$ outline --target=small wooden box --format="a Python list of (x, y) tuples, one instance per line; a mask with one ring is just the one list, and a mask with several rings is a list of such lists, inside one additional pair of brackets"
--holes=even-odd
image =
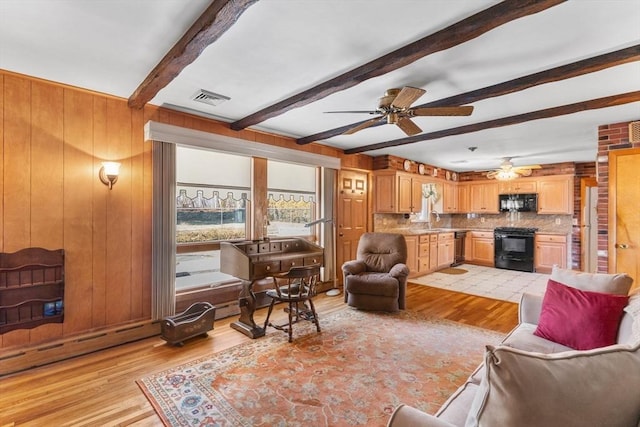
[(215, 317), (215, 306), (206, 302), (199, 302), (193, 304), (181, 313), (164, 318), (161, 324), (161, 338), (173, 345), (182, 346), (184, 340), (200, 335), (207, 336), (207, 332), (213, 329)]

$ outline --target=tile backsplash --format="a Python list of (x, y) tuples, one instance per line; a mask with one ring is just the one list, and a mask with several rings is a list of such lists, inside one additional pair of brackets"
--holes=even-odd
[[(572, 232), (572, 215), (539, 215), (534, 213), (522, 212), (513, 214), (508, 213), (498, 214), (440, 214), (440, 221), (436, 221), (435, 215), (432, 217), (431, 228), (487, 229), (492, 230), (497, 227), (517, 227), (538, 228), (540, 232), (559, 233), (564, 233), (568, 234)], [(417, 220), (417, 215), (401, 214), (374, 214), (374, 231), (390, 231), (398, 228), (415, 230), (430, 229), (429, 223)]]

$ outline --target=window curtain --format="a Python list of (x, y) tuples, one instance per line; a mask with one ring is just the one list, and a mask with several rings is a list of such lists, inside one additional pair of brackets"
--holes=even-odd
[(176, 144), (153, 141), (153, 192), (152, 257), (152, 319), (157, 320), (175, 314), (175, 290), (176, 216)]

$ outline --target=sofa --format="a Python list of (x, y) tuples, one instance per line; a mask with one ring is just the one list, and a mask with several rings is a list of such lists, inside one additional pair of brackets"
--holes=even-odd
[(517, 426), (582, 426), (640, 426), (640, 292), (628, 296), (633, 281), (627, 274), (594, 274), (575, 272), (554, 267), (544, 296), (523, 293), (519, 306), (519, 324), (497, 345), (487, 345), (484, 360), (459, 389), (449, 397), (434, 416), (407, 405), (399, 405), (388, 420), (388, 427)]

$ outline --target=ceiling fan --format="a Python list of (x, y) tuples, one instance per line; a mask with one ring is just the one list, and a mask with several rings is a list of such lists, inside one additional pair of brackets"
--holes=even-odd
[(512, 162), (511, 163), (512, 157), (505, 157), (499, 168), (493, 171), (489, 171), (486, 175), (488, 179), (507, 180), (514, 179), (522, 176), (523, 177), (530, 176), (533, 169), (541, 169), (541, 165), (514, 166)]
[(379, 114), (377, 116), (343, 132), (344, 135), (352, 134), (386, 120), (387, 124), (395, 124), (409, 136), (415, 135), (423, 131), (411, 120), (411, 117), (422, 116), (467, 116), (471, 114), (473, 110), (474, 106), (436, 107), (417, 107), (411, 108), (410, 105), (423, 95), (426, 91), (422, 89), (408, 86), (406, 86), (401, 89), (397, 88), (388, 89), (383, 96), (379, 100), (378, 109), (371, 111), (330, 111), (326, 113), (354, 113)]

